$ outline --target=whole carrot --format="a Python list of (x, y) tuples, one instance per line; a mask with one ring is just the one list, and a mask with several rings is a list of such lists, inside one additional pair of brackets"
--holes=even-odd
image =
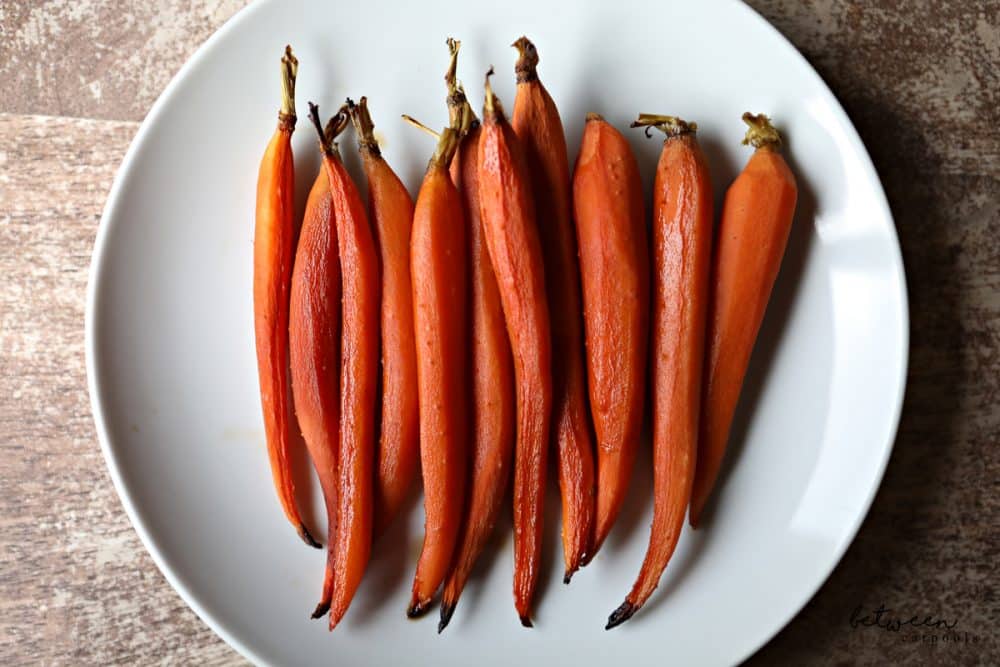
[(451, 40), (453, 66), (449, 70), (449, 104), (453, 125), (469, 126), (451, 166), (451, 177), (462, 196), (468, 237), (471, 289), (471, 319), (472, 433), (473, 447), (467, 507), (452, 568), (444, 587), (438, 630), (442, 631), (448, 624), (474, 565), (494, 529), (506, 489), (512, 461), (515, 423), (513, 361), (496, 280), (486, 247), (481, 223), (477, 166), (480, 129), (463, 90), (456, 84), (454, 66), (459, 44)]
[(697, 527), (719, 472), (739, 395), (752, 351), (781, 262), (791, 228), (797, 196), (797, 188), (794, 176), (780, 153), (781, 138), (766, 116), (744, 113), (743, 120), (750, 126), (743, 143), (753, 145), (755, 151), (741, 173), (727, 191), (722, 212), (713, 266), (712, 305), (708, 323), (708, 351), (706, 359), (704, 397), (701, 410), (700, 441), (690, 511), (690, 524)]
[(508, 122), (490, 84), (491, 69), (487, 75), (483, 123), (479, 142), (478, 175), (482, 224), (490, 259), (495, 272), (513, 354), (516, 396), (517, 427), (515, 449), (514, 493), (514, 589), (515, 607), (523, 626), (531, 627), (530, 614), (540, 568), (547, 453), (552, 401), (551, 361), (551, 335), (541, 248), (536, 225), (529, 172), (516, 135)]
[(446, 575), (454, 554), (465, 501), (467, 431), (465, 370), (468, 329), (465, 315), (467, 306), (465, 225), (461, 198), (447, 171), (460, 140), (458, 132), (450, 127), (444, 130), (427, 168), (415, 206), (410, 253), (418, 374), (421, 465), (425, 492), (425, 537), (414, 580), (411, 600), (407, 612), (411, 618), (424, 614)]
[[(325, 170), (321, 169), (309, 193), (297, 248), (291, 285), (289, 337), (292, 388), (297, 419), (319, 479), (325, 502), (328, 522), (328, 560), (321, 599), (314, 616), (319, 617), (329, 608), (333, 579), (333, 550), (337, 512), (337, 483), (336, 458), (340, 432), (340, 402), (339, 386), (341, 327), (341, 272), (331, 190)], [(331, 147), (337, 135), (346, 125), (343, 117), (328, 124), (324, 140)]]
[(596, 553), (607, 536), (619, 512), (629, 484), (639, 440), (643, 411), (649, 303), (649, 263), (644, 208), (638, 166), (626, 139), (599, 115), (590, 114), (587, 118), (573, 183), (574, 203), (581, 271), (590, 402), (597, 440), (597, 499), (595, 533), (591, 554)]
[(337, 231), (338, 251), (342, 272), (343, 315), (342, 325), (340, 391), (342, 419), (337, 457), (337, 475), (339, 487), (334, 555), (330, 626), (331, 631), (339, 623), (348, 608), (369, 560), (372, 536), (375, 430), (375, 407), (378, 364), (378, 334), (379, 283), (378, 258), (362, 199), (333, 147), (324, 143), (317, 106), (310, 104), (310, 116), (320, 136), (324, 167), (329, 179)]
[(696, 125), (670, 116), (643, 115), (632, 126), (656, 127), (666, 134), (657, 169), (653, 192), (653, 318), (651, 331), (653, 440), (654, 512), (648, 549), (637, 580), (623, 603), (609, 616), (607, 630), (627, 621), (651, 596), (676, 547), (690, 498), (697, 448), (713, 216), (712, 191), (707, 163), (695, 136)]
[(294, 216), (294, 169), (291, 140), (296, 122), (294, 87), (299, 63), (287, 46), (282, 61), (282, 101), (277, 128), (268, 145), (260, 165), (257, 188), (254, 253), (254, 318), (258, 371), (266, 439), (273, 479), (283, 510), (303, 541), (317, 548), (321, 546), (313, 539), (303, 521), (296, 503), (291, 468), (292, 429), (290, 403), (288, 334), (290, 290), (297, 229)]
[(413, 326), (413, 307), (410, 273), (410, 235), (414, 207), (408, 191), (384, 158), (374, 137), (374, 126), (367, 108), (367, 99), (363, 96), (357, 105), (350, 105), (350, 112), (358, 137), (363, 166), (368, 183), (369, 214), (374, 226), (381, 263), (381, 339), (382, 361), (381, 429), (376, 478), (374, 537), (378, 537), (398, 513), (413, 485), (419, 454), (419, 424), (416, 355)]
[(594, 455), (586, 393), (579, 269), (572, 219), (571, 183), (565, 135), (556, 105), (537, 76), (538, 55), (534, 45), (524, 36), (512, 45), (520, 51), (516, 66), (517, 88), (511, 123), (524, 151), (529, 169), (545, 266), (545, 278), (552, 330), (553, 367), (553, 438), (557, 447), (559, 479), (562, 503), (562, 535), (566, 584), (588, 556), (592, 538), (595, 507)]

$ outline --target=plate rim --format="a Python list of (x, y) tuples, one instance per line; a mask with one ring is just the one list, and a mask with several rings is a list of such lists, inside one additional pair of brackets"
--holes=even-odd
[[(172, 78), (151, 107), (132, 140), (116, 172), (104, 206), (96, 234), (88, 272), (84, 325), (85, 362), (91, 411), (103, 457), (117, 495), (133, 528), (162, 575), (190, 609), (218, 636), (243, 657), (255, 664), (271, 664), (263, 656), (235, 636), (199, 602), (196, 595), (173, 570), (160, 551), (152, 533), (143, 520), (124, 481), (115, 447), (110, 438), (104, 414), (103, 390), (97, 371), (97, 312), (101, 296), (97, 290), (106, 261), (106, 250), (127, 176), (151, 129), (158, 121), (167, 102), (191, 70), (197, 67), (218, 42), (263, 8), (277, 0), (258, 0), (240, 9), (199, 46)], [(828, 571), (818, 579), (810, 592), (768, 633), (762, 633), (734, 665), (743, 663), (783, 631), (827, 582), (854, 541), (869, 512), (881, 485), (896, 442), (906, 390), (909, 361), (910, 320), (907, 281), (897, 229), (884, 187), (870, 155), (852, 120), (828, 84), (788, 38), (757, 11), (740, 0), (724, 0), (729, 4), (735, 4), (743, 11), (747, 21), (755, 22), (789, 50), (795, 60), (818, 79), (827, 102), (846, 119), (847, 137), (861, 159), (867, 181), (875, 186), (876, 203), (882, 217), (889, 221), (890, 256), (899, 288), (899, 375), (896, 379), (897, 389), (888, 437), (872, 484), (859, 512), (837, 548)]]

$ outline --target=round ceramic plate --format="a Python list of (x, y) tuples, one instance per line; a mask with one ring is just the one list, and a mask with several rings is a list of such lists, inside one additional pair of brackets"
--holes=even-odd
[[(90, 389), (98, 434), (117, 490), (138, 534), (169, 581), (204, 621), (243, 655), (261, 664), (427, 665), (624, 664), (726, 665), (740, 662), (778, 632), (820, 587), (852, 540), (874, 496), (891, 450), (903, 393), (907, 352), (907, 310), (903, 269), (890, 211), (867, 152), (836, 98), (794, 48), (754, 12), (735, 2), (580, 1), (572, 6), (541, 0), (510, 0), (498, 8), (479, 2), (315, 2), (258, 2), (234, 18), (203, 46), (162, 94), (129, 149), (107, 203), (94, 252), (87, 316), (87, 348)], [(564, 587), (555, 484), (551, 486), (542, 577), (533, 630), (522, 629), (512, 606), (510, 518), (503, 516), (446, 633), (436, 634), (436, 613), (412, 622), (404, 614), (422, 533), (423, 514), (418, 492), (408, 512), (375, 547), (373, 559), (346, 619), (334, 633), (309, 617), (319, 594), (325, 554), (302, 545), (278, 507), (266, 456), (256, 379), (251, 292), (255, 184), (260, 157), (277, 121), (280, 51), (290, 42), (300, 59), (299, 111), (312, 99), (329, 113), (347, 96), (368, 95), (387, 159), (415, 192), (434, 143), (399, 120), (402, 112), (444, 126), (445, 37), (463, 39), (460, 75), (478, 106), (486, 67), (496, 64), (495, 88), (509, 108), (513, 100), (515, 51), (507, 45), (523, 33), (533, 38), (541, 53), (540, 74), (560, 108), (574, 157), (587, 111), (599, 112), (628, 135), (649, 185), (661, 142), (625, 128), (638, 112), (672, 113), (698, 122), (719, 199), (751, 152), (742, 145), (742, 111), (768, 112), (782, 131), (801, 192), (790, 243), (754, 354), (723, 472), (703, 530), (686, 531), (653, 599), (629, 623), (607, 633), (603, 623), (631, 586), (645, 551), (651, 514), (650, 453), (644, 443), (624, 512), (597, 560)], [(302, 121), (294, 139), (300, 205), (319, 165), (315, 138)], [(316, 534), (324, 534), (317, 485), (303, 484)]]

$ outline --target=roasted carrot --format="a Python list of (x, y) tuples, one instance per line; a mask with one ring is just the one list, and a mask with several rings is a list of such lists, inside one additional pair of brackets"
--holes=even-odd
[(592, 539), (595, 508), (594, 451), (586, 392), (579, 269), (572, 219), (572, 196), (567, 147), (562, 123), (556, 105), (537, 75), (538, 55), (535, 46), (524, 36), (512, 44), (520, 53), (516, 64), (517, 88), (511, 123), (523, 149), (529, 169), (545, 266), (545, 279), (552, 331), (553, 369), (553, 417), (552, 436), (557, 453), (562, 509), (562, 537), (566, 584), (587, 557)]
[(410, 253), (417, 363), (420, 434), (420, 452), (425, 498), (425, 536), (413, 583), (411, 600), (407, 612), (410, 617), (422, 616), (446, 576), (453, 557), (465, 502), (467, 432), (466, 423), (467, 390), (465, 376), (468, 329), (465, 313), (467, 308), (465, 224), (461, 198), (447, 171), (461, 138), (455, 128), (444, 129), (427, 169), (415, 206)]
[(523, 626), (531, 627), (531, 609), (540, 569), (546, 470), (552, 402), (551, 357), (551, 336), (541, 247), (537, 229), (528, 168), (517, 137), (507, 120), (490, 84), (491, 69), (487, 75), (483, 123), (479, 142), (478, 171), (481, 216), (488, 253), (495, 272), (514, 360), (517, 426), (515, 449), (514, 492), (514, 591), (515, 607)]
[(266, 440), (274, 484), (286, 516), (306, 543), (317, 548), (321, 547), (310, 534), (297, 507), (291, 465), (293, 442), (290, 403), (288, 334), (290, 290), (297, 230), (294, 214), (294, 169), (291, 140), (296, 122), (294, 88), (298, 65), (290, 47), (286, 47), (281, 63), (282, 101), (277, 127), (267, 147), (260, 165), (257, 188), (254, 252), (254, 318), (259, 381)]
[(467, 507), (452, 568), (444, 587), (438, 631), (442, 631), (448, 624), (474, 565), (493, 531), (505, 494), (512, 462), (515, 422), (513, 371), (510, 346), (496, 280), (483, 237), (478, 190), (477, 164), (480, 129), (463, 91), (456, 83), (454, 66), (459, 44), (449, 40), (452, 51), (452, 66), (449, 70), (449, 105), (453, 125), (460, 127), (468, 126), (451, 166), (451, 178), (462, 195), (468, 238), (471, 291), (472, 456)]
[(362, 199), (333, 146), (325, 143), (317, 106), (310, 104), (310, 116), (319, 134), (324, 168), (329, 179), (336, 224), (339, 258), (342, 271), (342, 296), (343, 304), (340, 381), (341, 425), (337, 456), (337, 476), (339, 488), (334, 546), (330, 629), (334, 629), (345, 614), (363, 575), (369, 559), (372, 535), (375, 435), (375, 407), (378, 364), (378, 333), (379, 283), (378, 258)]
[(676, 547), (689, 502), (694, 473), (700, 406), (713, 215), (712, 191), (707, 163), (696, 138), (696, 125), (670, 116), (641, 115), (632, 127), (655, 127), (667, 134), (657, 168), (653, 192), (653, 318), (651, 331), (654, 509), (648, 549), (637, 580), (623, 603), (608, 617), (607, 630), (628, 620), (651, 596)]
[(721, 466), (735, 410), (750, 357), (783, 256), (792, 224), (797, 195), (795, 178), (780, 152), (781, 138), (766, 116), (744, 113), (743, 120), (750, 126), (743, 143), (753, 145), (755, 151), (741, 173), (727, 191), (723, 207), (713, 265), (711, 308), (707, 326), (708, 339), (698, 454), (690, 511), (690, 524), (697, 527)]
[(638, 165), (626, 139), (599, 115), (588, 114), (573, 182), (574, 204), (581, 269), (589, 392), (597, 442), (597, 496), (595, 533), (591, 556), (598, 551), (617, 517), (628, 488), (639, 441), (643, 410), (649, 309), (649, 262), (643, 199)]
[[(333, 579), (333, 550), (336, 520), (337, 477), (336, 457), (340, 433), (340, 405), (339, 385), (341, 330), (341, 274), (332, 197), (328, 176), (321, 168), (309, 193), (297, 247), (291, 286), (289, 332), (292, 389), (297, 420), (319, 479), (325, 502), (328, 524), (328, 559), (321, 600), (313, 616), (318, 618), (329, 608)], [(345, 118), (340, 118), (328, 125), (324, 142), (330, 146), (346, 125)]]
[(368, 207), (381, 260), (381, 345), (382, 355), (381, 422), (375, 493), (374, 539), (380, 535), (398, 513), (412, 488), (419, 455), (419, 428), (416, 357), (413, 327), (413, 311), (410, 272), (410, 234), (413, 215), (413, 202), (405, 186), (382, 156), (374, 134), (374, 126), (367, 108), (367, 99), (363, 96), (357, 105), (350, 105), (351, 118), (357, 132), (364, 170), (368, 183)]

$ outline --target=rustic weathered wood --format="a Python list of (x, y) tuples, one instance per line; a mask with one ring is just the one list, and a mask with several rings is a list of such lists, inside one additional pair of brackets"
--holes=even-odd
[[(750, 662), (754, 664), (999, 664), (997, 583), (1000, 456), (1000, 150), (1000, 8), (996, 0), (845, 3), (832, 0), (752, 0), (752, 4), (797, 44), (838, 94), (872, 153), (893, 207), (908, 272), (912, 325), (911, 369), (902, 426), (885, 481), (859, 536), (829, 581), (793, 622)], [(240, 5), (241, 0), (170, 0), (149, 6), (118, 0), (19, 3), (0, 0), (0, 240), (0, 609), (0, 664), (242, 664), (242, 660), (198, 620), (160, 575), (129, 525), (107, 475), (93, 431), (83, 369), (83, 305), (91, 247), (107, 189), (137, 124), (146, 109), (189, 53)], [(930, 615), (959, 623), (954, 630), (981, 638), (978, 644), (908, 641), (908, 633), (850, 626), (854, 608), (870, 615), (881, 603), (901, 617)], [(106, 119), (101, 121), (56, 118), (52, 114)]]

